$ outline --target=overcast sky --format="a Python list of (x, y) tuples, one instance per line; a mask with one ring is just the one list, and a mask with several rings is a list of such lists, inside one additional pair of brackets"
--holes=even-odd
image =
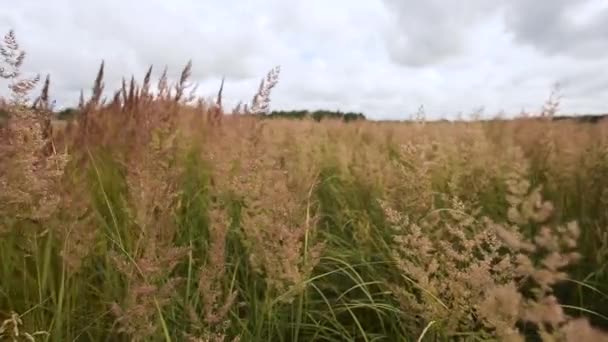
[(0, 30), (15, 29), (19, 42), (29, 52), (23, 71), (52, 75), (52, 95), (60, 106), (75, 104), (81, 88), (88, 94), (101, 59), (106, 61), (106, 88), (114, 88), (122, 76), (143, 78), (146, 68), (153, 63), (157, 77), (165, 64), (175, 76), (190, 58), (193, 62), (193, 80), (202, 84), (199, 88), (204, 95), (214, 96), (222, 76), (226, 76), (225, 101), (232, 105), (239, 100), (249, 101), (256, 90), (260, 80), (275, 65), (281, 65), (280, 80), (272, 95), (272, 109), (335, 109), (359, 111), (374, 119), (406, 119), (423, 104), (428, 116), (452, 118), (459, 112), (467, 114), (483, 106), (487, 116), (502, 110), (517, 114), (521, 109), (538, 110), (556, 82), (561, 83), (562, 113), (608, 112), (608, 1), (602, 0), (424, 0), (244, 0), (240, 1), (190, 0), (0, 0)]

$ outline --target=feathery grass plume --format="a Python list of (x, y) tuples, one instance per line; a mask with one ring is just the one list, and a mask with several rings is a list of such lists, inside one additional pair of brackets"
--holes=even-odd
[(135, 78), (133, 74), (132, 76), (129, 85), (128, 94), (125, 100), (124, 107), (125, 111), (132, 111), (135, 109), (136, 105), (137, 91), (136, 87)]
[(83, 110), (85, 106), (85, 104), (84, 93), (82, 89), (81, 89), (79, 97), (78, 108), (78, 109)]
[(44, 85), (41, 91), (40, 100), (42, 106), (42, 110), (50, 110), (49, 98), (50, 82), (50, 74), (47, 74), (44, 84)]
[(9, 88), (11, 91), (12, 102), (16, 105), (20, 106), (24, 106), (28, 100), (27, 96), (40, 80), (40, 76), (36, 75), (30, 78), (21, 78), (21, 71), (20, 69), (25, 59), (26, 54), (25, 50), (21, 50), (16, 38), (14, 31), (10, 30), (4, 37), (3, 41), (0, 45), (0, 55), (2, 58), (2, 64), (0, 64), (0, 78), (6, 79), (10, 81)]
[(248, 142), (239, 158), (242, 166), (233, 182), (235, 193), (243, 195), (247, 206), (242, 218), (242, 226), (244, 238), (243, 243), (248, 249), (250, 263), (256, 272), (263, 276), (268, 287), (269, 293), (288, 293), (283, 300), (288, 302), (301, 292), (300, 287), (309, 276), (319, 260), (325, 244), (315, 240), (315, 220), (301, 204), (303, 199), (299, 198), (290, 190), (289, 173), (280, 155), (287, 155), (288, 151), (268, 139), (267, 133), (259, 123), (258, 128), (249, 132)]
[(189, 92), (189, 95), (182, 100), (183, 104), (188, 105), (190, 105), (194, 103), (200, 98), (197, 94), (198, 86), (199, 88), (199, 83), (196, 83), (192, 85)]
[[(459, 129), (462, 135), (457, 138), (452, 144), (439, 144), (435, 142), (436, 146), (433, 155), (436, 167), (440, 169), (435, 175), (435, 181), (440, 179), (445, 182), (440, 191), (457, 195), (469, 207), (478, 207), (485, 214), (494, 217), (501, 215), (502, 209), (496, 206), (496, 202), (504, 201), (497, 192), (497, 188), (501, 188), (503, 171), (509, 168), (513, 158), (509, 157), (497, 158), (492, 156), (505, 154), (505, 146), (492, 144), (484, 130), (485, 123), (475, 122), (466, 125)], [(465, 193), (462, 189), (469, 189)]]
[(426, 122), (426, 113), (424, 107), (424, 105), (421, 105), (418, 109), (414, 116), (414, 121), (419, 124), (423, 126)]
[(49, 111), (50, 110), (49, 97), (50, 79), (50, 75), (47, 75), (40, 95), (37, 97), (32, 106), (32, 109), (37, 110), (45, 111)]
[(44, 331), (39, 331), (31, 333), (26, 331), (22, 331), (23, 321), (21, 316), (14, 312), (11, 312), (6, 319), (4, 319), (0, 325), (0, 340), (15, 341), (26, 341), (31, 342), (36, 341), (36, 337), (41, 336), (49, 336), (48, 332)]
[(210, 108), (208, 121), (213, 125), (221, 123), (222, 118), (224, 114), (223, 104), (222, 103), (225, 78), (223, 77), (219, 88), (217, 96), (216, 95), (215, 105)]
[(162, 72), (157, 84), (158, 98), (167, 100), (170, 96), (170, 88), (169, 88), (167, 76), (168, 68), (166, 65)]
[(0, 66), (0, 78), (13, 79), (19, 77), (20, 73), (20, 68), (24, 61), (26, 54), (25, 50), (21, 50), (16, 38), (14, 30), (9, 30), (9, 32), (4, 36), (2, 45), (0, 45), (0, 54), (2, 57), (5, 65)]
[(388, 180), (387, 191), (394, 193), (394, 197), (399, 198), (399, 210), (410, 211), (413, 213), (422, 213), (426, 212), (434, 206), (433, 199), (431, 171), (433, 165), (436, 161), (427, 159), (428, 153), (424, 144), (419, 144), (411, 142), (400, 146), (400, 150), (397, 158), (393, 159), (393, 171), (394, 177)]
[[(187, 256), (187, 249), (168, 246), (165, 242), (156, 244), (153, 237), (147, 237), (140, 241), (144, 250), (134, 263), (122, 255), (114, 254), (113, 257), (116, 267), (127, 279), (127, 296), (119, 303), (113, 303), (111, 308), (112, 314), (116, 317), (116, 321), (119, 325), (119, 332), (126, 334), (134, 341), (145, 341), (154, 336), (161, 335), (162, 324), (158, 322), (164, 319), (162, 313), (164, 308), (172, 304), (175, 300), (174, 294), (182, 280), (178, 277), (172, 277), (171, 275), (176, 266)], [(153, 243), (149, 246), (143, 244)]]
[(92, 94), (87, 104), (94, 108), (100, 103), (105, 85), (103, 81), (104, 73), (105, 61), (102, 60), (92, 89)]
[[(581, 230), (576, 222), (569, 222), (565, 225), (551, 226), (547, 223), (553, 212), (553, 207), (549, 202), (543, 201), (538, 188), (530, 190), (529, 182), (510, 179), (509, 183), (511, 207), (509, 211), (509, 219), (521, 227), (529, 226), (531, 223), (540, 225), (531, 238), (524, 237), (516, 226), (498, 225), (489, 221), (489, 226), (494, 231), (514, 257), (516, 267), (514, 279), (518, 292), (511, 286), (509, 292), (503, 292), (504, 288), (497, 288), (495, 293), (491, 292), (480, 308), (480, 314), (488, 321), (493, 321), (500, 338), (511, 334), (515, 326), (507, 328), (505, 322), (501, 322), (502, 326), (497, 325), (498, 317), (508, 316), (511, 323), (517, 318), (517, 323), (533, 324), (540, 336), (546, 341), (564, 337), (562, 329), (577, 320), (566, 314), (554, 293), (554, 286), (568, 278), (565, 269), (569, 266), (577, 263), (581, 257), (576, 249)], [(602, 335), (599, 331), (591, 329), (598, 336)], [(509, 298), (511, 303), (506, 305)], [(503, 297), (502, 301), (496, 300)], [(602, 338), (608, 338), (607, 334)]]
[(173, 302), (173, 295), (183, 278), (172, 274), (175, 267), (183, 261), (189, 252), (187, 248), (172, 245), (176, 232), (174, 217), (178, 204), (177, 178), (181, 170), (175, 162), (177, 155), (176, 134), (172, 116), (167, 114), (157, 115), (153, 114), (142, 122), (142, 129), (149, 133), (139, 134), (137, 142), (140, 148), (128, 153), (126, 177), (129, 195), (131, 221), (135, 224), (133, 242), (130, 249), (132, 262), (123, 255), (115, 255), (116, 266), (129, 281), (129, 295), (123, 302), (114, 304), (113, 311), (123, 331), (136, 340), (145, 340), (161, 331), (162, 324), (158, 324), (159, 320), (164, 320), (162, 313), (164, 308)]
[(210, 246), (208, 263), (200, 269), (198, 292), (202, 299), (204, 314), (204, 322), (212, 326), (218, 324), (225, 320), (229, 309), (233, 305), (236, 298), (236, 292), (224, 294), (224, 298), (220, 298), (223, 294), (221, 281), (225, 274), (225, 265), (226, 261), (225, 248), (226, 238), (228, 230), (229, 218), (222, 212), (217, 209), (211, 212), (211, 220), (212, 224), (210, 238)]
[[(61, 236), (61, 205), (64, 199), (62, 195), (62, 179), (70, 156), (66, 153), (58, 153), (53, 143), (52, 128), (48, 111), (35, 110), (26, 101), (32, 88), (31, 84), (22, 87), (19, 80), (12, 84), (13, 98), (8, 108), (9, 117), (6, 126), (0, 130), (0, 162), (3, 166), (0, 170), (0, 235), (3, 265), (1, 270), (2, 286), (0, 301), (5, 308), (21, 312), (29, 313), (43, 306), (42, 297), (47, 295), (48, 273), (51, 260), (61, 248), (53, 245), (54, 237)], [(24, 325), (22, 317), (14, 313), (7, 319), (2, 321), (0, 328), (0, 339), (23, 340), (34, 341), (38, 335), (49, 335), (43, 331), (28, 333), (35, 327), (49, 329), (49, 325), (35, 324), (29, 318)], [(32, 283), (37, 285), (38, 305), (26, 299)], [(41, 243), (45, 246), (45, 254), (41, 253)], [(20, 71), (16, 69), (10, 74), (19, 75)], [(21, 262), (23, 267), (13, 265)], [(14, 65), (20, 66), (23, 60)], [(17, 46), (14, 40), (13, 48)], [(11, 296), (17, 297), (14, 301)]]
[(4, 36), (3, 43), (0, 43), (0, 55), (2, 58), (2, 64), (0, 64), (0, 78), (10, 80), (9, 87), (13, 104), (20, 106), (24, 106), (28, 101), (27, 96), (40, 80), (40, 75), (36, 75), (30, 78), (22, 78), (20, 69), (25, 59), (26, 54), (25, 50), (21, 50), (16, 38), (15, 31), (11, 30)]
[(543, 106), (540, 113), (540, 117), (548, 120), (552, 120), (558, 112), (559, 105), (562, 98), (560, 94), (561, 87), (557, 82), (552, 88), (551, 92), (549, 97)]
[(528, 331), (520, 331), (519, 334), (530, 333), (530, 327), (544, 341), (562, 340), (567, 341), (576, 341), (570, 330), (573, 325), (586, 326), (586, 334), (596, 336), (602, 340), (608, 339), (608, 334), (589, 326), (586, 320), (567, 315), (554, 293), (553, 289), (555, 285), (567, 279), (567, 274), (562, 270), (580, 260), (580, 254), (574, 252), (580, 232), (576, 223), (551, 228), (544, 226), (532, 241), (526, 240), (502, 226), (490, 223), (490, 227), (495, 230), (514, 257), (515, 275), (514, 281), (506, 287), (497, 287), (489, 290), (484, 301), (479, 305), (479, 314), (488, 327), (493, 327), (497, 337), (506, 338), (513, 336), (519, 327), (526, 326)]
[(99, 108), (105, 85), (103, 81), (104, 73), (105, 61), (102, 60), (93, 85), (91, 97), (86, 101), (83, 94), (81, 90), (81, 100), (79, 104), (80, 114), (78, 117), (78, 129), (76, 139), (78, 145), (85, 145), (91, 138), (91, 136), (102, 134), (98, 131), (102, 130), (96, 125), (94, 114)]
[(247, 113), (251, 113), (257, 115), (263, 114), (267, 114), (270, 109), (270, 92), (277, 85), (280, 71), (280, 66), (276, 66), (276, 67), (270, 70), (265, 78), (261, 81), (257, 92), (254, 96), (251, 102), (251, 106), (246, 110)]
[[(406, 216), (394, 226), (397, 230), (396, 247), (393, 257), (405, 281), (399, 285), (392, 286), (394, 292), (400, 300), (404, 312), (424, 318), (422, 322), (411, 322), (421, 328), (431, 321), (436, 321), (450, 334), (469, 331), (478, 331), (480, 322), (475, 318), (476, 308), (488, 289), (503, 284), (510, 279), (510, 260), (499, 253), (500, 246), (495, 235), (488, 231), (474, 214), (462, 211), (462, 203), (454, 199), (457, 206), (435, 211), (419, 222), (414, 222)], [(396, 217), (389, 212), (388, 217)]]
[(145, 99), (147, 100), (150, 95), (151, 80), (151, 76), (153, 68), (151, 64), (144, 77), (143, 84), (141, 90), (141, 96)]
[[(25, 80), (28, 86), (20, 87), (12, 87), (14, 100), (9, 109), (9, 116), (6, 129), (0, 132), (0, 161), (4, 166), (0, 174), (0, 197), (2, 201), (0, 212), (8, 217), (14, 217), (20, 220), (31, 220), (35, 222), (40, 222), (52, 216), (57, 208), (60, 199), (57, 193), (57, 187), (68, 159), (67, 155), (59, 153), (50, 148), (52, 136), (50, 122), (50, 118), (28, 108), (24, 101), (33, 87), (29, 80)], [(4, 58), (12, 69), (7, 75), (10, 79), (20, 76), (19, 68), (23, 62), (25, 52), (20, 50), (14, 34), (11, 30), (5, 38), (5, 45), (1, 51)], [(12, 85), (20, 84), (20, 80)]]
[(40, 79), (40, 75), (37, 75), (32, 78), (26, 79), (21, 79), (13, 81), (9, 86), (13, 97), (12, 98), (13, 103), (20, 105), (25, 105), (29, 99), (25, 96), (33, 90)]
[(110, 104), (110, 107), (111, 105), (113, 111), (122, 111), (123, 107), (122, 106), (121, 96), (121, 92), (122, 91), (118, 90), (114, 92), (114, 95)]
[(39, 117), (42, 133), (42, 138), (46, 141), (46, 145), (42, 152), (46, 155), (51, 154), (54, 147), (52, 139), (53, 135), (53, 130), (51, 122), (51, 118), (52, 114), (49, 101), (50, 75), (47, 75), (40, 95), (36, 99), (30, 107), (32, 111), (36, 113)]
[(242, 101), (239, 101), (235, 107), (232, 110), (231, 114), (235, 115), (239, 115), (247, 113), (247, 106), (245, 103), (244, 105)]
[(39, 222), (50, 217), (56, 210), (60, 200), (57, 190), (57, 187), (68, 159), (67, 155), (53, 151), (48, 151), (49, 139), (45, 137), (43, 126), (37, 115), (28, 111), (15, 109), (11, 114), (7, 129), (2, 140), (3, 144), (0, 148), (0, 159), (6, 168), (0, 173), (0, 184), (2, 203), (1, 214), (13, 216), (20, 219), (27, 219)]
[(184, 68), (181, 73), (180, 78), (178, 82), (175, 86), (175, 93), (174, 100), (175, 102), (179, 102), (183, 97), (185, 89), (188, 88), (187, 82), (191, 75), (192, 69), (192, 62), (193, 61), (189, 60)]
[[(135, 221), (140, 227), (155, 225), (169, 224), (169, 222), (159, 222), (158, 214), (166, 213), (168, 220), (175, 204), (177, 192), (177, 178), (180, 170), (176, 163), (178, 147), (178, 133), (176, 129), (177, 117), (167, 108), (162, 112), (149, 112), (147, 116), (137, 123), (142, 131), (132, 137), (134, 144), (133, 149), (125, 154), (127, 166), (127, 180), (135, 209), (134, 215)], [(164, 233), (172, 234), (169, 229), (163, 228)]]
[(125, 105), (125, 108), (128, 101), (128, 93), (126, 81), (124, 77), (122, 77), (122, 80), (120, 92), (122, 96), (122, 101)]
[(203, 259), (198, 274), (197, 297), (187, 306), (187, 313), (191, 326), (190, 331), (185, 335), (191, 340), (208, 340), (212, 335), (220, 341), (224, 341), (226, 337), (226, 330), (231, 324), (230, 312), (237, 298), (237, 292), (225, 287), (226, 267), (226, 242), (228, 230), (231, 223), (227, 214), (223, 208), (216, 207), (211, 209), (210, 218), (209, 238), (205, 261)]
[(224, 87), (225, 77), (222, 77), (221, 83), (218, 92), (216, 100), (216, 105), (221, 108), (222, 108), (223, 89)]
[[(435, 209), (421, 219), (413, 219), (385, 206), (386, 214), (398, 231), (393, 259), (403, 273), (404, 283), (391, 286), (401, 303), (404, 312), (417, 314), (424, 321), (414, 323), (421, 329), (430, 321), (436, 321), (449, 335), (473, 331), (481, 336), (523, 341), (523, 332), (519, 327), (522, 322), (532, 323), (541, 334), (549, 334), (557, 329), (569, 319), (562, 310), (552, 292), (553, 286), (566, 279), (564, 268), (578, 261), (580, 257), (574, 250), (579, 231), (575, 223), (562, 226), (542, 226), (531, 240), (520, 233), (517, 226), (497, 224), (483, 216), (456, 197), (451, 198), (449, 207)], [(514, 172), (507, 182), (510, 193), (508, 199), (512, 206), (509, 212), (509, 218), (523, 227), (532, 223), (545, 224), (552, 212), (552, 205), (541, 200), (539, 189), (530, 191), (525, 176), (527, 171), (525, 160), (520, 158), (523, 164), (514, 167)], [(515, 156), (522, 156), (514, 149)]]

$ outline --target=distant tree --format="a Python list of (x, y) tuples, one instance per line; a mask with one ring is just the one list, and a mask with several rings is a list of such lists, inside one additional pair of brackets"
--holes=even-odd
[(56, 116), (58, 120), (70, 120), (75, 118), (79, 112), (80, 111), (76, 108), (67, 108), (58, 112)]
[(278, 118), (297, 119), (302, 119), (306, 118), (309, 114), (309, 112), (305, 110), (298, 110), (296, 111), (273, 111), (267, 115), (266, 116), (266, 117), (271, 118)]
[(364, 120), (366, 119), (364, 115), (360, 113), (345, 113), (343, 117), (344, 121), (349, 122), (349, 121)]
[(344, 112), (340, 111), (318, 110), (311, 112), (307, 110), (293, 110), (291, 111), (274, 111), (264, 116), (267, 118), (276, 118), (299, 119), (311, 118), (316, 121), (319, 122), (326, 119), (341, 119), (346, 122), (358, 120), (366, 120), (366, 117), (362, 113)]
[(366, 120), (365, 116), (361, 113), (343, 112), (342, 111), (318, 110), (311, 112), (307, 110), (302, 110), (280, 111), (275, 110), (264, 116), (267, 118), (301, 119), (310, 118), (318, 122), (322, 120), (331, 119), (338, 120), (342, 120), (346, 122), (357, 120)]
[(9, 116), (9, 114), (8, 110), (4, 109), (5, 108), (0, 108), (0, 123), (4, 122), (4, 121), (8, 120)]

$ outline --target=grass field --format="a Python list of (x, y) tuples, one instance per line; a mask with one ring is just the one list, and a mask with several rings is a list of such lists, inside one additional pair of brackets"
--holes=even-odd
[[(114, 100), (101, 104), (102, 72), (97, 78), (91, 98), (83, 102), (76, 122), (52, 124), (45, 108), (44, 90), (34, 110), (20, 102), (6, 104), (10, 117), (0, 132), (0, 338), (45, 341), (398, 341), (489, 340), (606, 341), (608, 321), (608, 122), (578, 123), (540, 119), (449, 123), (398, 123), (260, 119), (255, 113), (226, 115), (217, 104), (177, 96), (188, 75), (187, 67), (182, 80), (171, 86), (161, 81), (152, 94), (149, 74), (141, 84), (117, 90)], [(249, 108), (263, 107), (268, 95), (263, 86)]]

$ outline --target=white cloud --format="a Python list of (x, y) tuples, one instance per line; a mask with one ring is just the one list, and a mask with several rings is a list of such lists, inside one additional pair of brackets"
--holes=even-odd
[(26, 71), (52, 74), (54, 95), (60, 104), (73, 105), (81, 89), (89, 90), (101, 59), (106, 61), (107, 88), (113, 88), (124, 77), (134, 75), (140, 79), (149, 65), (153, 64), (157, 75), (166, 64), (175, 77), (189, 58), (194, 61), (193, 77), (205, 94), (214, 95), (223, 74), (227, 79), (225, 94), (229, 104), (250, 100), (261, 78), (275, 65), (281, 65), (280, 81), (272, 96), (272, 107), (279, 109), (323, 108), (361, 111), (371, 118), (407, 118), (423, 103), (430, 117), (448, 117), (484, 106), (489, 114), (502, 110), (515, 114), (522, 108), (537, 110), (549, 94), (552, 84), (560, 80), (564, 92), (563, 111), (596, 112), (607, 110), (603, 99), (608, 93), (608, 77), (601, 72), (608, 67), (608, 30), (604, 24), (608, 18), (608, 7), (601, 0), (522, 0), (491, 2), (480, 0), (449, 1), (379, 0), (307, 0), (290, 1), (272, 0), (228, 2), (183, 0), (166, 1), (70, 0), (12, 2), (1, 0), (0, 31), (14, 28), (23, 47), (27, 49)]

